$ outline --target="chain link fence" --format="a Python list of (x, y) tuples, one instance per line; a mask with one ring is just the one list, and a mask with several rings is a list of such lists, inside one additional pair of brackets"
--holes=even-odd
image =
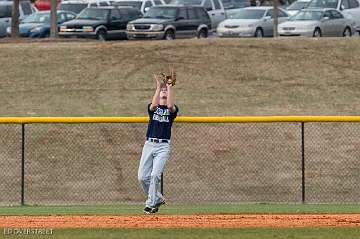
[(182, 202), (267, 202), (273, 201), (278, 202), (292, 202), (301, 201), (301, 165), (300, 130), (298, 124), (280, 123), (248, 123), (242, 124), (230, 123), (228, 124), (177, 124), (174, 130), (173, 157), (169, 163), (167, 171), (165, 172), (164, 189), (168, 196)]
[[(266, 202), (285, 202), (298, 203), (303, 201), (311, 203), (342, 202), (360, 202), (360, 161), (360, 124), (339, 122), (329, 123), (306, 123), (302, 133), (302, 123), (277, 122), (279, 123), (175, 123), (173, 127), (172, 146), (172, 155), (166, 166), (164, 174), (164, 194), (168, 201), (174, 203), (191, 203)], [(82, 123), (80, 124), (26, 124), (22, 149), (22, 126), (13, 124), (0, 124), (1, 139), (0, 152), (2, 171), (0, 175), (0, 205), (18, 205), (22, 203), (34, 205), (142, 203), (146, 198), (137, 180), (137, 171), (146, 132), (146, 123)], [(22, 172), (22, 154), (24, 161), (24, 167)]]
[(306, 198), (307, 202), (360, 202), (360, 137), (360, 123), (343, 123), (307, 123), (305, 129), (305, 145), (306, 169), (305, 173), (306, 183)]
[(1, 134), (0, 141), (0, 163), (1, 167), (0, 182), (0, 200), (1, 204), (10, 205), (15, 205), (21, 203), (21, 177), (22, 173), (21, 168), (21, 150), (22, 146), (21, 129), (21, 125), (11, 124), (0, 124), (0, 130)]

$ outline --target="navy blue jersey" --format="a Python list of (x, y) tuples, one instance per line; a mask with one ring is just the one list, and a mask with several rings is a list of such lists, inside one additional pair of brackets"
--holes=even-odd
[(172, 124), (177, 115), (178, 111), (178, 107), (175, 105), (176, 109), (174, 113), (171, 113), (166, 105), (160, 105), (156, 107), (155, 111), (151, 111), (150, 108), (151, 103), (148, 106), (148, 112), (150, 121), (149, 122), (146, 137), (149, 138), (166, 139), (170, 140), (171, 134), (171, 130)]

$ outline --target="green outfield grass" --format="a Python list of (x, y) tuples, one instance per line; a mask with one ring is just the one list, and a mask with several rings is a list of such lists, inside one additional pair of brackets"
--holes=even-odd
[(114, 238), (129, 239), (183, 239), (217, 239), (215, 238), (229, 239), (295, 239), (358, 239), (360, 235), (360, 229), (356, 228), (299, 228), (295, 229), (54, 229), (52, 235), (5, 235), (2, 231), (0, 238), (29, 238), (27, 239), (38, 238), (65, 239), (110, 239)]
[[(360, 204), (203, 204), (199, 205), (166, 205), (161, 208), (160, 214), (226, 214), (251, 213), (360, 213)], [(22, 206), (0, 207), (0, 215), (133, 215), (142, 214), (143, 205), (82, 205), (80, 206)]]

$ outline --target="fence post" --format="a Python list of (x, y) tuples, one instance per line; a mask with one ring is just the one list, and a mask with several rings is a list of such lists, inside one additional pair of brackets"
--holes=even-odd
[(164, 195), (163, 188), (164, 190), (163, 183), (163, 172), (161, 175), (161, 187), (160, 191), (161, 189), (161, 194)]
[(304, 205), (305, 201), (305, 146), (304, 129), (304, 122), (301, 122), (301, 157), (302, 155), (301, 159), (302, 177), (302, 202)]
[(25, 179), (25, 124), (22, 124), (22, 137), (21, 144), (22, 142), (21, 151), (22, 151), (21, 158), (21, 204), (22, 206), (25, 205), (24, 197), (25, 187), (24, 189)]
[(161, 174), (160, 191), (163, 196), (164, 194), (164, 173)]

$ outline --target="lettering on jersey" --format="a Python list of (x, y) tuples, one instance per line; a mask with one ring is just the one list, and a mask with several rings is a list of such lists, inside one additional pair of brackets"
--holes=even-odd
[(169, 109), (165, 109), (157, 108), (156, 111), (155, 111), (152, 119), (156, 121), (163, 122), (169, 122), (169, 119), (170, 113)]

